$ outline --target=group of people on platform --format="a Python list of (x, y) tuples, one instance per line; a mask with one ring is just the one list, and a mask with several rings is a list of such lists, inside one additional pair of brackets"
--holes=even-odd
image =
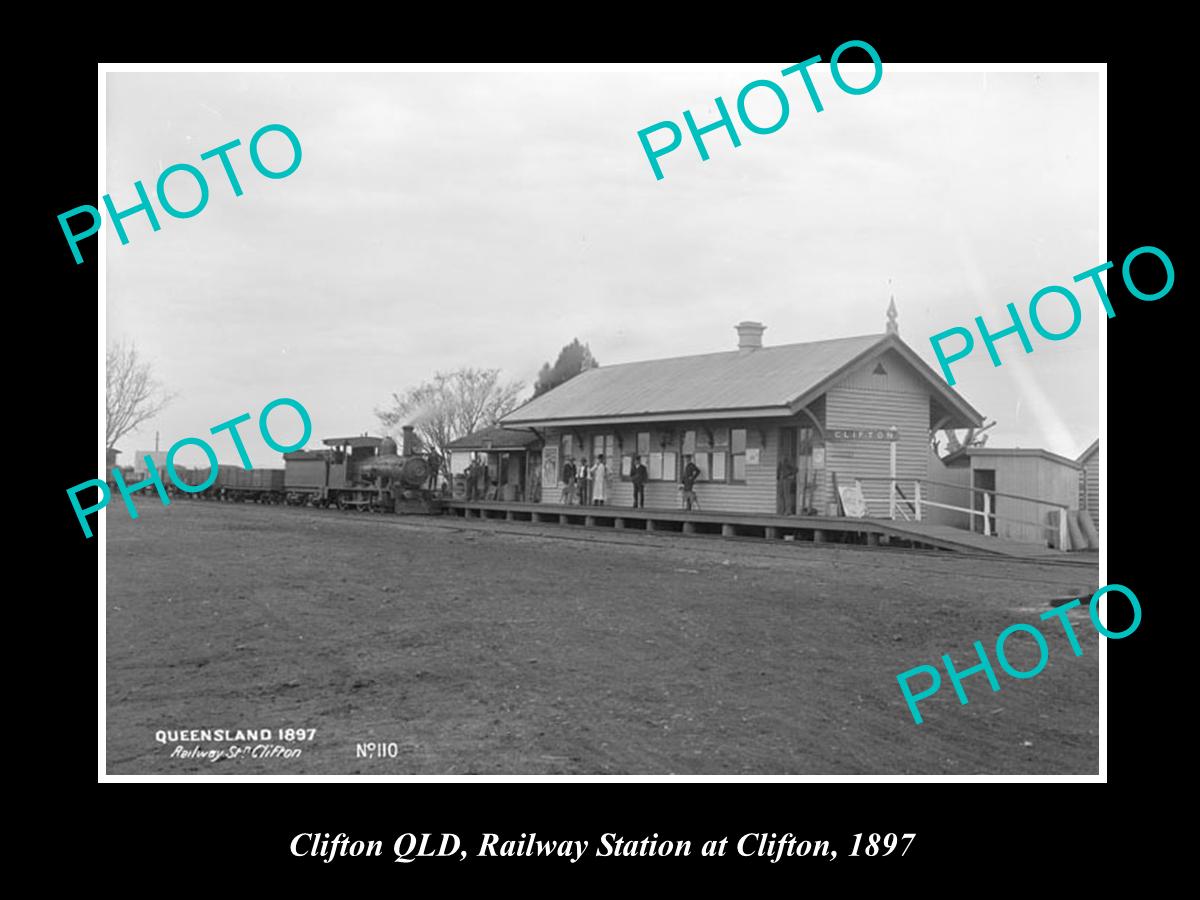
[[(585, 457), (580, 457), (577, 463), (569, 457), (563, 465), (561, 475), (562, 489), (560, 502), (565, 505), (606, 505), (609, 498), (612, 475), (604, 454), (598, 454), (596, 464), (589, 466)], [(702, 473), (690, 455), (685, 457), (685, 464), (681, 477), (680, 487), (686, 509), (700, 508), (694, 485)], [(645, 487), (649, 477), (647, 468), (638, 454), (632, 458), (630, 477), (633, 487), (633, 508), (645, 508)]]
[(467, 501), (484, 500), (498, 500), (499, 486), (495, 479), (489, 479), (488, 467), (486, 463), (477, 459), (471, 459), (463, 473), (466, 484), (466, 497)]
[(585, 457), (580, 457), (577, 466), (575, 461), (568, 457), (563, 465), (561, 477), (562, 485), (561, 502), (565, 505), (605, 505), (607, 501), (612, 477), (604, 454), (598, 454), (597, 463), (589, 467)]
[[(613, 475), (604, 454), (598, 454), (596, 463), (591, 465), (582, 456), (576, 461), (568, 456), (561, 470), (561, 503), (565, 505), (605, 506), (610, 498)], [(497, 482), (489, 477), (487, 465), (480, 460), (472, 460), (465, 470), (467, 500), (496, 500), (499, 488)], [(785, 458), (779, 461), (776, 474), (780, 513), (795, 516), (798, 468), (795, 461)], [(679, 485), (682, 504), (686, 510), (701, 509), (695, 486), (703, 474), (691, 455), (685, 455)], [(648, 470), (639, 454), (632, 457), (630, 477), (633, 487), (633, 508), (645, 508), (645, 485), (649, 480)]]

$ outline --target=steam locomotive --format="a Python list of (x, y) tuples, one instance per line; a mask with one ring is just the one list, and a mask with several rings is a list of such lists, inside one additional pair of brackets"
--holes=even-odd
[(326, 439), (324, 443), (328, 449), (295, 451), (284, 454), (284, 498), (289, 504), (394, 512), (398, 514), (427, 514), (441, 512), (439, 495), (433, 488), (433, 478), (440, 464), (435, 454), (423, 455), (417, 452), (417, 440), (412, 428), (406, 425), (403, 430), (403, 445), (399, 452), (394, 439), (366, 436)]
[[(235, 465), (220, 465), (213, 483), (199, 492), (182, 492), (164, 471), (159, 472), (170, 495), (197, 498), (297, 505), (392, 512), (399, 514), (431, 514), (441, 512), (440, 495), (433, 488), (433, 477), (441, 464), (435, 453), (421, 454), (417, 451), (418, 440), (410, 426), (403, 429), (403, 450), (399, 452), (394, 439), (365, 436), (325, 439), (326, 449), (293, 451), (284, 454), (284, 469), (258, 468), (247, 470)], [(191, 487), (203, 484), (211, 477), (211, 469), (175, 467), (179, 481)]]

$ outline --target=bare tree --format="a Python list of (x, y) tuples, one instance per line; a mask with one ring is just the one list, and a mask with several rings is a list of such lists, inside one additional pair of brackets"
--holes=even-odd
[[(984, 433), (995, 426), (996, 421), (985, 422), (981, 428), (967, 428), (965, 437), (960, 440), (955, 429), (941, 429), (946, 438), (946, 446), (947, 454), (955, 453), (964, 448), (981, 448), (986, 445), (989, 436)], [(935, 453), (940, 453), (940, 442), (935, 431), (931, 436), (931, 444)]]
[(151, 365), (140, 358), (135, 345), (123, 341), (108, 346), (106, 356), (106, 449), (112, 449), (121, 438), (160, 413), (173, 398), (154, 377)]
[(426, 445), (435, 448), (443, 458), (447, 457), (447, 444), (481, 428), (494, 425), (517, 405), (517, 398), (525, 386), (521, 381), (500, 382), (500, 369), (463, 368), (450, 373), (436, 373), (433, 379), (399, 394), (392, 394), (392, 404), (375, 412), (386, 430), (411, 424)]

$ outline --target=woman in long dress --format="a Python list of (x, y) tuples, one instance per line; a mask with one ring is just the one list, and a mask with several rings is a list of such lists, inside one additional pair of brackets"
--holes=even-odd
[(604, 454), (599, 454), (597, 463), (590, 470), (592, 485), (592, 497), (593, 505), (604, 505), (607, 498), (607, 484), (609, 476)]

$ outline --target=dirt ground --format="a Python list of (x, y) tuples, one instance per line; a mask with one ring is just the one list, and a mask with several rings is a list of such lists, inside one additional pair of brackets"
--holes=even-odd
[[(182, 500), (167, 507), (145, 501), (135, 522), (119, 509), (107, 513), (107, 771), (111, 774), (979, 774), (1095, 774), (1098, 767), (1098, 641), (1085, 608), (1098, 576), (1095, 569), (878, 549), (751, 542), (513, 523), (413, 518)], [(1013, 622), (1038, 623), (1039, 613), (1072, 596), (1084, 602), (1070, 614), (1085, 653), (1075, 658), (1058, 622), (1041, 623), (1050, 651), (1046, 669), (1030, 680), (1012, 680), (994, 661), (995, 636)], [(942, 691), (920, 705), (925, 722), (914, 725), (895, 675), (949, 653), (960, 669), (973, 664), (976, 639), (991, 653), (1002, 690), (994, 694), (982, 674), (966, 678), (969, 705), (961, 706), (944, 671)], [(273, 740), (155, 740), (157, 730), (271, 728)], [(1019, 634), (1007, 647), (1012, 665), (1029, 669), (1037, 659), (1031, 640)], [(187, 751), (245, 747), (236, 758), (173, 757), (179, 746)], [(316, 729), (312, 741), (280, 741), (283, 728)], [(290, 758), (251, 755), (260, 746), (302, 750)], [(384, 746), (362, 759), (356, 745)]]

